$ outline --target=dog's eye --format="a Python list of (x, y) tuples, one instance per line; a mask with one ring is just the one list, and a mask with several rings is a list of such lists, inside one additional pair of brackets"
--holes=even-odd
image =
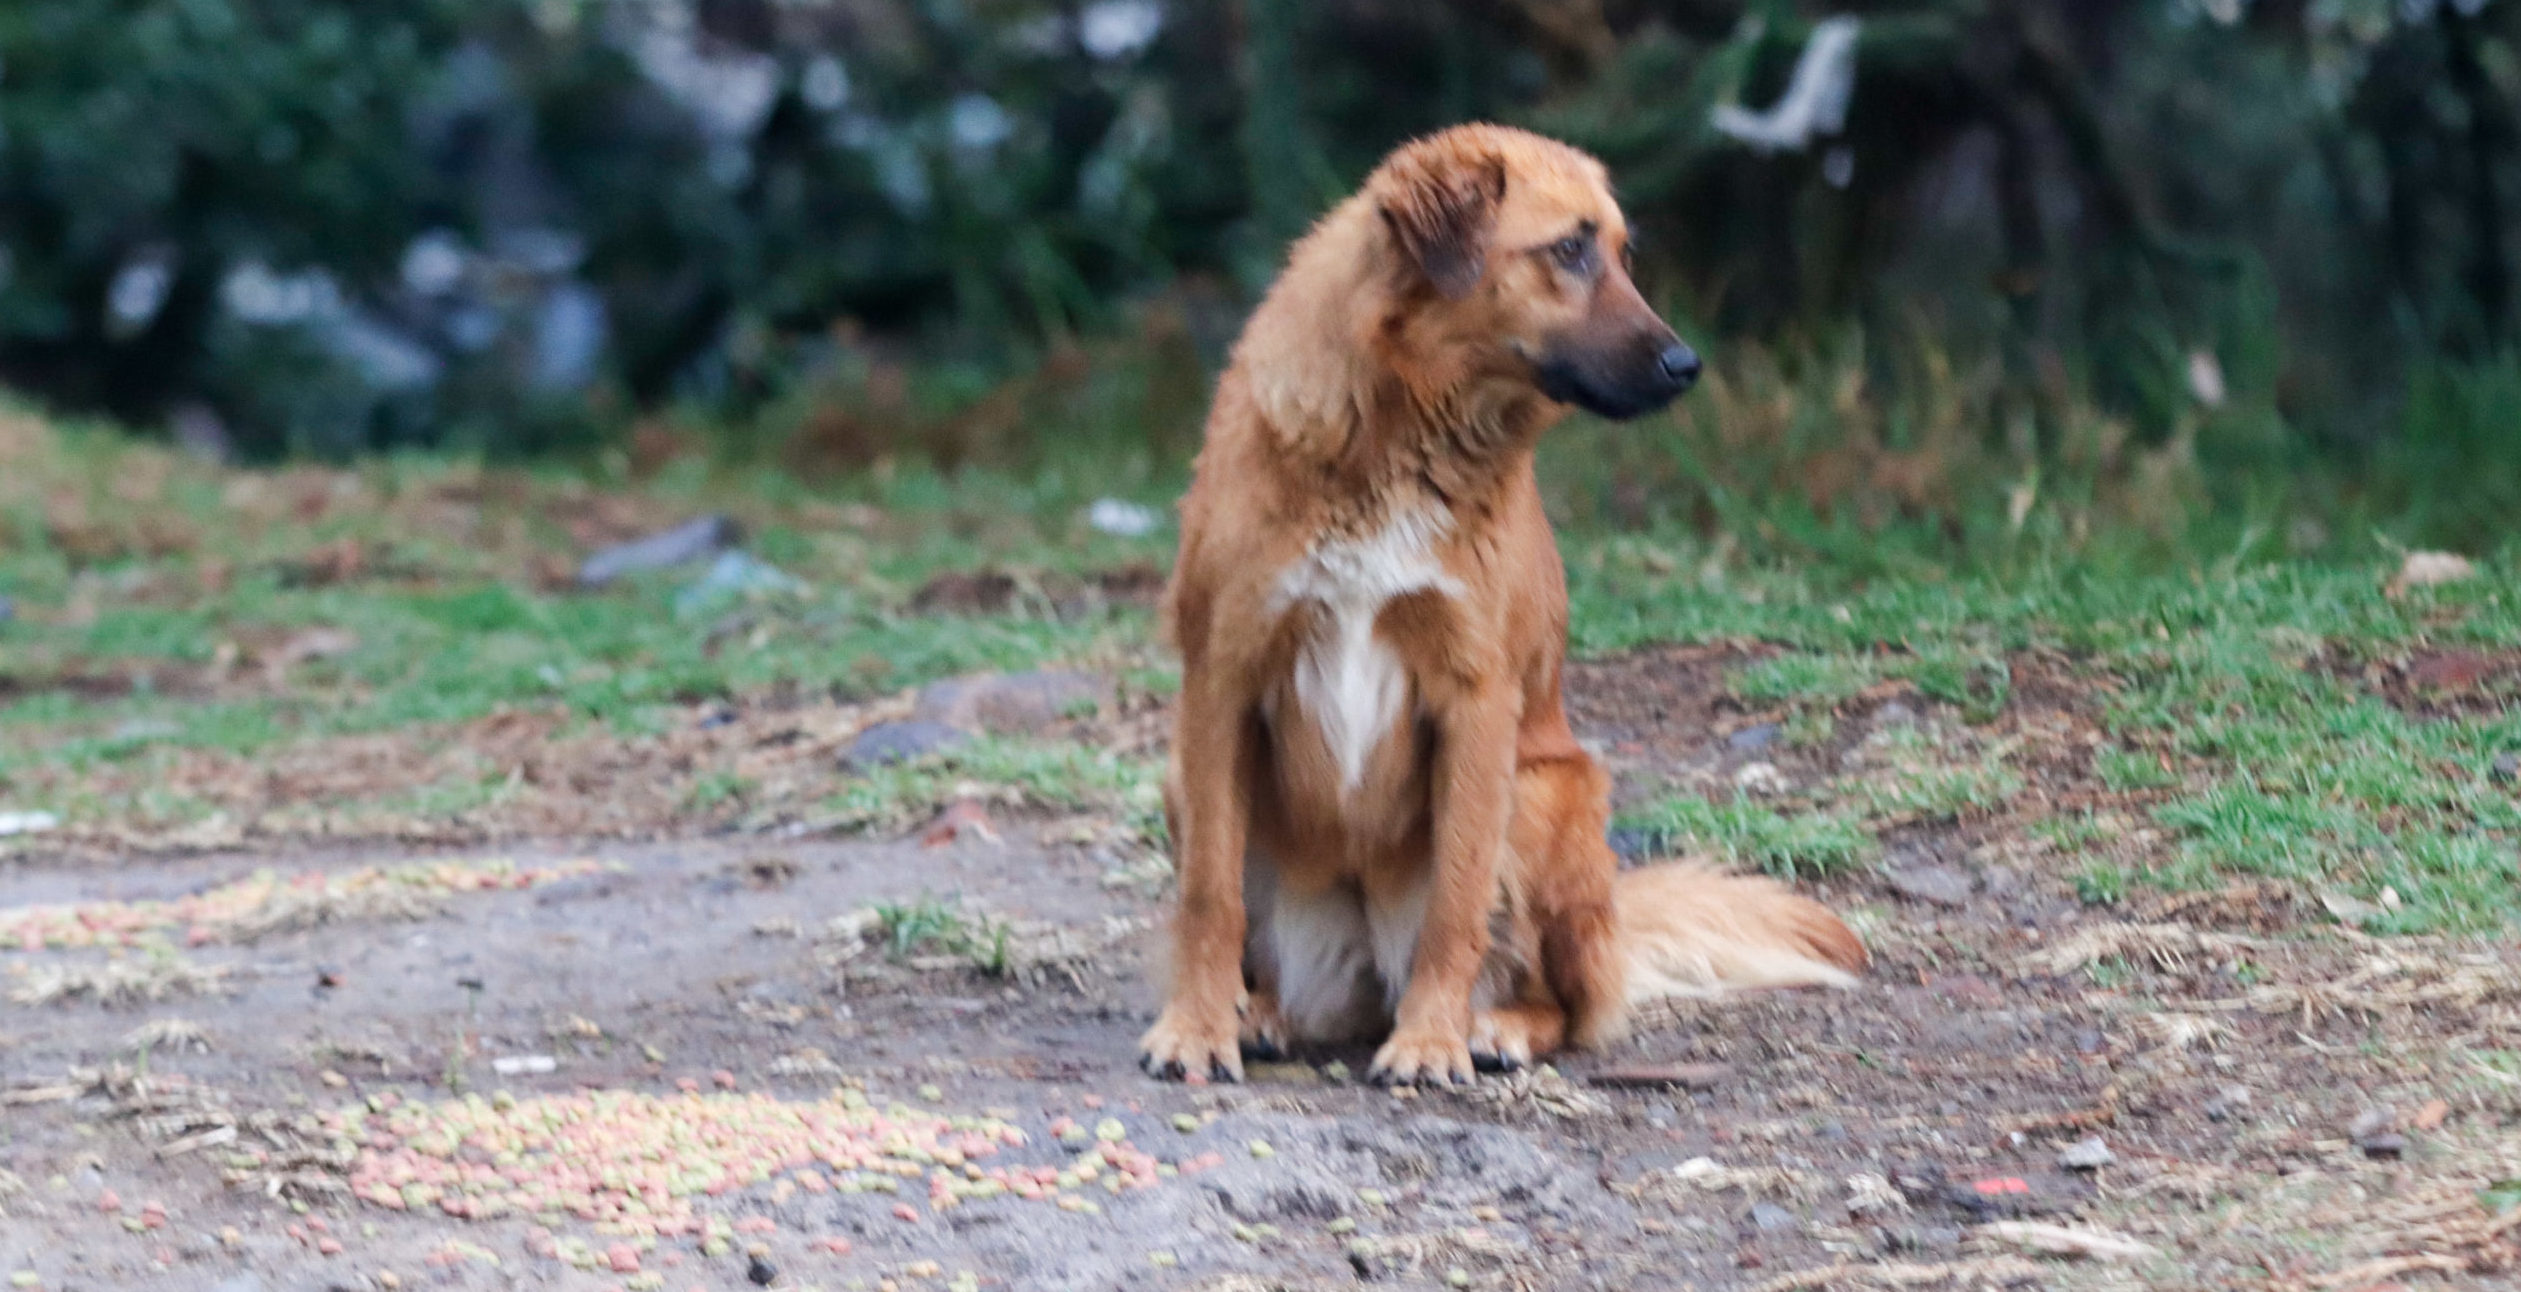
[(1591, 243), (1585, 236), (1572, 234), (1553, 243), (1550, 250), (1553, 257), (1560, 265), (1570, 270), (1583, 270), (1590, 259)]

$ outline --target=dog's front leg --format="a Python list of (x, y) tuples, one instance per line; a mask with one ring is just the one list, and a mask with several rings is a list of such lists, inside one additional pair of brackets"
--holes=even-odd
[(1222, 694), (1214, 677), (1188, 677), (1177, 716), (1176, 745), (1180, 776), (1176, 843), (1180, 886), (1175, 926), (1174, 976), (1167, 1005), (1141, 1042), (1143, 1068), (1156, 1077), (1174, 1079), (1197, 1073), (1232, 1082), (1242, 1079), (1238, 1011), (1246, 937), (1243, 877), (1249, 806), (1245, 777), (1248, 739), (1247, 705), (1239, 695)]
[(1473, 1080), (1474, 1068), (1468, 1045), (1472, 993), (1490, 946), (1490, 917), (1496, 901), (1497, 866), (1511, 820), (1518, 711), (1515, 692), (1505, 686), (1468, 691), (1439, 716), (1432, 808), (1434, 838), (1429, 900), (1392, 1034), (1373, 1059), (1371, 1078), (1382, 1083)]

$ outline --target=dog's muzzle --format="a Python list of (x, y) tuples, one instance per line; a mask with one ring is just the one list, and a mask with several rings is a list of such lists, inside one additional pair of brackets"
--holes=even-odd
[(1553, 354), (1537, 366), (1536, 379), (1543, 394), (1556, 401), (1571, 404), (1610, 419), (1623, 420), (1648, 414), (1666, 406), (1695, 385), (1704, 364), (1692, 347), (1667, 334), (1646, 344), (1621, 348), (1617, 355)]

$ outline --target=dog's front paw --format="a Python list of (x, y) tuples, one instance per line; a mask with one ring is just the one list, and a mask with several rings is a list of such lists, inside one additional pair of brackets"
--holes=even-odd
[(1472, 1056), (1463, 1036), (1456, 1033), (1429, 1029), (1406, 1029), (1396, 1032), (1375, 1054), (1368, 1077), (1377, 1085), (1400, 1085), (1472, 1082), (1475, 1078)]
[(1220, 1018), (1199, 1017), (1176, 1004), (1167, 1007), (1141, 1041), (1141, 1067), (1160, 1080), (1181, 1080), (1195, 1074), (1204, 1079), (1239, 1083), (1243, 1075), (1236, 1016), (1229, 1011)]

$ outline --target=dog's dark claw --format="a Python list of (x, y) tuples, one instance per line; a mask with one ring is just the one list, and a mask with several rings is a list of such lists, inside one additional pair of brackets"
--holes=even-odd
[(1158, 1063), (1152, 1054), (1141, 1054), (1140, 1065), (1142, 1070), (1155, 1079), (1170, 1081), (1181, 1079), (1184, 1074), (1184, 1070), (1179, 1062), (1170, 1060)]
[(1519, 1060), (1507, 1055), (1474, 1051), (1472, 1057), (1474, 1067), (1477, 1071), (1488, 1073), (1511, 1073), (1521, 1070), (1523, 1065)]
[(1211, 1081), (1221, 1084), (1237, 1084), (1241, 1079), (1239, 1072), (1222, 1062), (1212, 1062), (1210, 1076)]
[(1273, 1040), (1265, 1036), (1255, 1036), (1242, 1042), (1240, 1047), (1242, 1055), (1247, 1059), (1264, 1062), (1279, 1062), (1287, 1060), (1287, 1051)]

